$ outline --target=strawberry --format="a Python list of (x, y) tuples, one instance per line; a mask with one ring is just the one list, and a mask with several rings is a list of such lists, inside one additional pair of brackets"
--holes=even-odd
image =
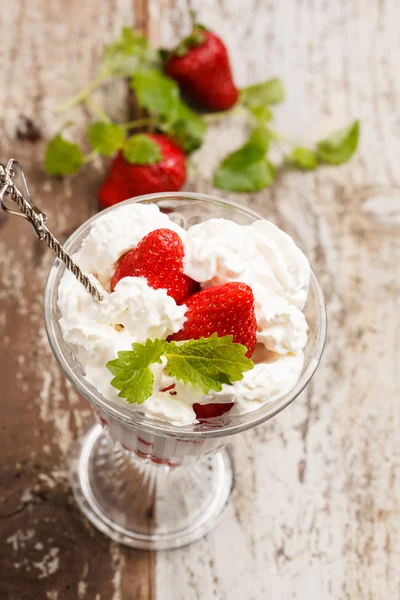
[(129, 198), (146, 194), (170, 191), (177, 191), (182, 188), (186, 180), (186, 166), (184, 153), (178, 146), (164, 135), (156, 134), (145, 134), (159, 145), (162, 155), (162, 160), (154, 164), (130, 164), (123, 156), (122, 151), (117, 155), (112, 164), (106, 179), (99, 191), (99, 204), (102, 209), (106, 208)]
[(189, 96), (203, 108), (213, 111), (220, 111), (229, 109), (236, 103), (239, 93), (234, 83), (226, 47), (220, 38), (212, 32), (199, 25), (194, 25), (191, 35), (180, 43), (167, 60), (165, 67), (166, 73), (178, 83), (183, 93)]
[(120, 279), (128, 276), (145, 277), (150, 287), (156, 289), (163, 288), (177, 303), (181, 303), (198, 289), (198, 283), (183, 273), (184, 244), (176, 232), (168, 229), (157, 229), (146, 235), (135, 248), (126, 253), (119, 262), (112, 278), (110, 288), (112, 292)]
[(181, 340), (198, 339), (202, 337), (209, 337), (215, 332), (219, 337), (232, 334), (234, 343), (240, 343), (247, 347), (246, 357), (251, 357), (255, 347), (257, 331), (257, 323), (254, 310), (254, 297), (251, 288), (246, 284), (239, 282), (229, 282), (216, 287), (207, 288), (187, 298), (185, 302), (188, 309), (185, 314), (186, 320), (181, 330), (169, 337), (170, 340)]
[(233, 402), (229, 403), (210, 403), (206, 404), (194, 403), (193, 406), (194, 411), (198, 420), (214, 418), (221, 416), (227, 412), (232, 408), (234, 403)]

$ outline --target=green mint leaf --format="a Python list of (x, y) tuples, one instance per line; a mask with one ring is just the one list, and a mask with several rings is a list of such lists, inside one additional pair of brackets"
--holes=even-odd
[(126, 140), (123, 151), (123, 156), (129, 163), (145, 165), (154, 164), (162, 160), (162, 155), (160, 147), (156, 142), (145, 134), (134, 134)]
[(167, 363), (165, 368), (168, 373), (185, 384), (190, 384), (201, 389), (207, 395), (210, 390), (221, 391), (223, 383), (230, 385), (235, 381), (241, 380), (244, 372), (254, 368), (253, 362), (245, 356), (247, 350), (245, 346), (233, 343), (232, 336), (219, 337), (215, 333), (211, 337), (180, 343), (157, 339), (153, 341), (148, 339), (145, 344), (136, 343), (132, 344), (132, 351), (124, 351), (118, 352), (118, 358), (107, 363), (107, 367), (114, 376), (110, 384), (120, 391), (119, 396), (126, 399), (130, 403), (142, 404), (153, 393), (154, 375), (149, 367), (153, 363), (161, 363), (161, 357), (165, 356)]
[(162, 127), (163, 131), (169, 135), (187, 154), (199, 148), (203, 141), (207, 126), (204, 120), (187, 106), (181, 99), (177, 104), (173, 121), (167, 121)]
[(108, 76), (123, 77), (127, 77), (131, 75), (138, 69), (157, 64), (159, 60), (158, 53), (150, 48), (146, 38), (138, 32), (128, 27), (124, 27), (121, 32), (120, 36), (115, 41), (104, 48), (103, 57), (103, 70)]
[(166, 370), (172, 376), (179, 380), (183, 381), (185, 385), (189, 383), (195, 387), (201, 388), (204, 393), (208, 394), (210, 390), (221, 391), (223, 383), (231, 384), (243, 378), (243, 372), (252, 369), (254, 365), (245, 355), (247, 351), (246, 347), (232, 342), (232, 336), (219, 337), (214, 333), (211, 337), (193, 340), (180, 344), (173, 342), (169, 343), (165, 353), (167, 360)]
[(241, 192), (254, 192), (272, 184), (275, 174), (274, 168), (271, 163), (267, 160), (266, 155), (268, 150), (270, 137), (266, 129), (261, 127), (254, 130), (247, 143), (239, 149), (229, 155), (222, 161), (214, 175), (214, 183), (216, 187), (230, 191)]
[(144, 69), (134, 74), (131, 82), (131, 86), (136, 95), (139, 105), (147, 110), (151, 113), (167, 117), (169, 121), (175, 119), (177, 108), (180, 101), (180, 95), (179, 88), (175, 81), (165, 75), (156, 69)]
[(47, 173), (54, 176), (70, 175), (78, 172), (84, 161), (83, 155), (78, 145), (70, 142), (64, 139), (61, 134), (57, 134), (49, 143), (46, 150), (44, 167)]
[(317, 164), (317, 156), (315, 152), (305, 147), (297, 147), (285, 158), (289, 163), (301, 169), (307, 170), (311, 170), (316, 168)]
[(345, 163), (351, 158), (358, 146), (359, 132), (360, 127), (358, 119), (348, 127), (340, 130), (320, 141), (317, 145), (317, 155), (325, 162), (334, 165), (339, 165)]
[(152, 395), (153, 391), (154, 376), (149, 367), (150, 363), (161, 363), (161, 357), (164, 353), (168, 344), (165, 340), (161, 340), (157, 339), (153, 341), (148, 339), (145, 344), (135, 343), (132, 346), (132, 351), (124, 351), (118, 352), (118, 358), (107, 363), (107, 367), (114, 376), (110, 384), (117, 389), (120, 390), (119, 397), (125, 398), (129, 403), (133, 403), (142, 404), (146, 399)]
[(271, 121), (272, 117), (272, 113), (268, 105), (266, 103), (265, 105), (253, 106), (247, 107), (250, 112), (256, 119), (260, 124), (266, 124)]
[(87, 130), (87, 135), (90, 143), (93, 149), (98, 151), (102, 156), (109, 156), (120, 149), (123, 146), (125, 137), (125, 132), (122, 127), (113, 123), (103, 122), (99, 121), (91, 124)]
[(282, 102), (285, 95), (283, 85), (280, 79), (274, 78), (264, 82), (256, 84), (243, 88), (240, 95), (240, 100), (243, 105), (247, 107), (251, 107), (262, 106), (266, 104), (272, 104)]

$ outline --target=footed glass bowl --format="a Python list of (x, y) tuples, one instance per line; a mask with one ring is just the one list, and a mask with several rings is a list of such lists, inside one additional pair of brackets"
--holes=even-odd
[[(84, 370), (75, 358), (68, 344), (64, 341), (59, 322), (60, 315), (57, 304), (58, 285), (66, 267), (57, 259), (50, 271), (45, 292), (45, 324), (51, 348), (64, 373), (77, 389), (93, 406), (97, 422), (76, 446), (71, 466), (71, 482), (76, 501), (89, 520), (106, 535), (123, 544), (144, 549), (159, 549), (176, 548), (200, 538), (214, 527), (229, 498), (233, 481), (233, 472), (229, 454), (225, 447), (233, 435), (260, 424), (276, 415), (293, 401), (307, 385), (318, 366), (324, 347), (326, 332), (326, 315), (322, 291), (312, 272), (309, 298), (304, 312), (309, 326), (309, 335), (305, 353), (305, 364), (300, 378), (292, 390), (277, 400), (263, 405), (255, 411), (239, 416), (226, 414), (219, 418), (187, 426), (177, 426), (146, 416), (142, 413), (113, 403), (99, 393), (85, 378)], [(129, 200), (124, 203), (154, 203), (174, 221), (186, 229), (209, 218), (226, 218), (241, 224), (249, 224), (263, 217), (235, 203), (200, 194), (183, 192), (143, 196)], [(70, 254), (76, 252), (99, 215), (95, 215), (81, 226), (66, 242), (65, 247)], [(99, 214), (116, 210), (119, 205)]]

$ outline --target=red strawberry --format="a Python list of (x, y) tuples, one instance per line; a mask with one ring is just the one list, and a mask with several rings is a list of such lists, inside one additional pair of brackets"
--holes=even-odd
[(156, 134), (145, 134), (159, 145), (162, 155), (162, 160), (154, 164), (143, 165), (139, 164), (130, 164), (120, 152), (114, 160), (106, 179), (99, 191), (99, 205), (103, 209), (132, 197), (146, 194), (181, 190), (186, 180), (186, 166), (184, 153), (178, 146), (164, 135)]
[(255, 349), (257, 330), (257, 323), (254, 310), (254, 297), (251, 288), (246, 284), (239, 282), (231, 282), (215, 287), (205, 289), (187, 298), (185, 302), (188, 309), (185, 314), (186, 320), (181, 330), (170, 336), (170, 340), (181, 340), (198, 339), (202, 337), (210, 337), (213, 333), (217, 333), (219, 337), (227, 335), (233, 335), (233, 342), (243, 344), (248, 350), (245, 356), (250, 357)]
[(198, 289), (198, 283), (183, 273), (184, 246), (181, 239), (177, 233), (168, 229), (157, 229), (146, 235), (135, 248), (126, 253), (119, 262), (111, 281), (110, 288), (112, 292), (120, 279), (128, 276), (145, 277), (150, 287), (156, 289), (163, 288), (177, 303), (181, 303)]
[(232, 408), (234, 403), (233, 402), (229, 403), (210, 403), (206, 404), (194, 403), (193, 406), (194, 411), (198, 420), (213, 418), (221, 416), (227, 412)]
[(182, 91), (204, 108), (214, 111), (227, 110), (236, 103), (239, 93), (234, 83), (226, 47), (218, 36), (199, 25), (194, 25), (192, 33), (189, 37), (182, 41), (167, 61), (165, 68), (168, 75), (177, 81)]

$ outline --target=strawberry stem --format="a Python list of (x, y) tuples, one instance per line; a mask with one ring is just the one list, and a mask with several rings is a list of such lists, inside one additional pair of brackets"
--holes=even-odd
[(108, 71), (102, 71), (98, 76), (83, 88), (73, 97), (68, 100), (63, 104), (54, 111), (58, 114), (61, 114), (80, 104), (104, 82), (109, 76)]

